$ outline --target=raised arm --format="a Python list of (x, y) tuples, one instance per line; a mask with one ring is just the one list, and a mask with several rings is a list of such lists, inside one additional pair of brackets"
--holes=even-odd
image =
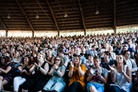
[(39, 68), (42, 74), (43, 73), (45, 75), (48, 73), (49, 69), (49, 64), (47, 62), (44, 66), (44, 68), (40, 67)]

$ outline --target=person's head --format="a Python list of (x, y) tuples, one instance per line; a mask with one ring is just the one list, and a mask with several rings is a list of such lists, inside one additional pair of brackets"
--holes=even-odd
[(128, 50), (128, 44), (124, 43), (126, 44), (123, 44), (123, 51)]
[(64, 54), (62, 46), (61, 48), (58, 48), (58, 56), (62, 56)]
[(86, 52), (86, 50), (83, 46), (81, 49), (81, 53), (84, 55)]
[(104, 43), (104, 48), (107, 48), (105, 49), (109, 48), (109, 44), (108, 43)]
[(67, 42), (64, 44), (65, 48), (68, 48), (69, 47), (69, 43)]
[(73, 63), (76, 65), (80, 63), (81, 61), (80, 56), (78, 55), (74, 55), (74, 59)]
[(110, 60), (110, 52), (106, 51), (104, 53), (104, 60), (105, 62), (109, 62)]
[(130, 39), (131, 38), (127, 39), (127, 41), (129, 45), (132, 44), (132, 40)]
[(5, 54), (6, 52), (6, 48), (3, 48), (2, 50), (2, 54)]
[(44, 61), (44, 57), (43, 53), (38, 53), (38, 54), (37, 58), (38, 62), (43, 62)]
[(47, 57), (52, 56), (52, 51), (51, 50), (47, 50), (46, 53), (46, 55)]
[(7, 63), (5, 63), (5, 58), (4, 57), (0, 57), (0, 66), (2, 66)]
[(75, 51), (74, 46), (71, 46), (70, 51), (69, 53), (72, 54), (74, 54)]
[(24, 60), (23, 62), (25, 66), (29, 65), (29, 59), (27, 55), (26, 57), (25, 55)]
[(94, 66), (96, 67), (100, 67), (101, 61), (101, 59), (97, 56), (95, 56), (94, 59)]
[(130, 58), (130, 54), (131, 54), (129, 50), (125, 50), (127, 51), (124, 51), (124, 57), (128, 59)]
[(61, 57), (58, 56), (54, 58), (56, 59), (54, 60), (55, 62), (54, 63), (60, 66), (64, 64), (64, 59)]
[(80, 48), (76, 47), (75, 49), (75, 53), (76, 55), (80, 55), (81, 51)]
[(16, 58), (20, 57), (20, 53), (17, 51), (16, 50), (15, 56)]
[(121, 43), (119, 42), (117, 42), (117, 48), (121, 48)]
[(90, 54), (88, 54), (88, 60), (92, 61), (91, 60), (93, 61), (93, 56)]
[(11, 62), (11, 60), (9, 56), (5, 56), (4, 59), (5, 57), (5, 61), (6, 63)]
[(121, 64), (125, 65), (126, 64), (124, 60), (124, 57), (122, 55), (118, 55), (116, 59), (117, 65), (123, 65)]

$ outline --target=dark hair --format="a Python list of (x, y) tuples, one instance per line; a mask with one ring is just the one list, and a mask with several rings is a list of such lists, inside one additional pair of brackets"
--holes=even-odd
[(105, 51), (104, 53), (109, 56), (111, 56), (110, 52), (109, 51)]
[(60, 65), (59, 66), (65, 65), (64, 64), (64, 58), (59, 56), (58, 56), (54, 58), (54, 63), (58, 57), (60, 60)]
[(100, 62), (101, 60), (101, 58), (97, 56), (94, 56), (93, 60), (94, 59), (99, 59)]
[(124, 56), (127, 52), (131, 52), (129, 50), (125, 50), (123, 53)]

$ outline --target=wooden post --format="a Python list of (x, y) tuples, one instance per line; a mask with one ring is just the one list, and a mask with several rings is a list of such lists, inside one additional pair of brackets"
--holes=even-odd
[(114, 27), (113, 28), (115, 36), (116, 34), (116, 0), (114, 0)]

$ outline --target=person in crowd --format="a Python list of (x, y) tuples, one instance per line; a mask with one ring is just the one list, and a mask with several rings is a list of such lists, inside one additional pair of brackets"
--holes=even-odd
[(68, 56), (64, 54), (62, 45), (60, 48), (59, 46), (57, 53), (58, 51), (58, 56), (63, 58), (64, 60), (64, 64), (67, 68), (69, 60)]
[(117, 41), (116, 46), (114, 50), (115, 54), (117, 55), (121, 54), (123, 48), (122, 47), (122, 43), (118, 42)]
[(19, 69), (19, 73), (14, 79), (13, 84), (14, 92), (18, 92), (19, 90), (19, 86), (24, 83), (24, 82), (30, 78), (30, 72), (29, 71), (32, 64), (31, 63), (29, 60), (29, 57), (27, 56), (25, 56), (22, 63), (18, 66), (17, 67), (17, 72)]
[(71, 78), (68, 86), (67, 87), (66, 91), (69, 92), (83, 92), (84, 89), (85, 91), (85, 80), (86, 66), (85, 65), (81, 63), (81, 60), (79, 56), (77, 54), (76, 56), (75, 54), (74, 59), (71, 63), (70, 61), (70, 66), (68, 76)]
[[(81, 54), (81, 49), (79, 47), (75, 47), (75, 52), (74, 53), (75, 55), (79, 55), (81, 59), (82, 63), (82, 64), (86, 64), (86, 58), (82, 55)], [(86, 49), (84, 48), (83, 48), (84, 50)]]
[(110, 52), (106, 51), (104, 53), (104, 57), (102, 61), (101, 60), (101, 65), (102, 67), (108, 69), (106, 70), (110, 70), (109, 65), (111, 66), (115, 66), (116, 64), (115, 60), (114, 60), (110, 58), (111, 56), (110, 57)]
[(129, 50), (125, 50), (127, 51), (124, 51), (124, 59), (126, 63), (126, 65), (127, 65), (131, 68), (131, 72), (135, 72), (137, 69), (137, 65), (134, 59), (131, 59), (131, 54)]
[(131, 74), (131, 70), (129, 66), (127, 65), (126, 64), (125, 60), (124, 60), (122, 55), (118, 55), (116, 60), (117, 64), (116, 68), (115, 68), (111, 66), (109, 66), (111, 71), (111, 76), (112, 82), (115, 84), (111, 84), (110, 87), (110, 92), (130, 92), (131, 83), (132, 79)]
[(94, 59), (94, 67), (91, 68), (89, 74), (87, 78), (88, 83), (87, 84), (87, 91), (90, 92), (104, 92), (104, 85), (107, 81), (108, 72), (107, 69), (101, 67), (100, 65), (101, 61), (99, 57), (95, 56)]
[(12, 62), (11, 61), (10, 57), (6, 56), (4, 58), (4, 67), (2, 68), (0, 68), (0, 74), (3, 76), (0, 76), (0, 90), (3, 90), (4, 89), (4, 85), (5, 85), (11, 82), (13, 79), (15, 75), (14, 68), (14, 63)]
[(23, 92), (28, 92), (28, 90), (32, 90), (30, 91), (35, 92), (41, 91), (47, 82), (49, 78), (48, 74), (47, 74), (49, 70), (49, 64), (44, 61), (44, 57), (46, 57), (42, 55), (44, 54), (38, 53), (37, 59), (37, 63), (36, 61), (32, 67), (31, 67), (29, 71), (32, 75), (32, 77), (26, 81), (21, 85), (22, 91)]
[(57, 56), (54, 61), (54, 64), (48, 74), (52, 76), (53, 77), (49, 79), (49, 80), (44, 87), (43, 90), (50, 91), (63, 92), (64, 88), (65, 88), (66, 84), (63, 79), (63, 78), (66, 68), (64, 65), (64, 61), (63, 58), (61, 58)]
[(93, 57), (91, 54), (88, 54), (88, 58), (86, 62), (86, 63), (87, 70), (91, 69), (90, 68), (94, 66)]
[(53, 58), (54, 60), (54, 57), (52, 55), (52, 51), (50, 49), (46, 51), (46, 56), (45, 60), (49, 65), (50, 68), (53, 66), (54, 62)]

